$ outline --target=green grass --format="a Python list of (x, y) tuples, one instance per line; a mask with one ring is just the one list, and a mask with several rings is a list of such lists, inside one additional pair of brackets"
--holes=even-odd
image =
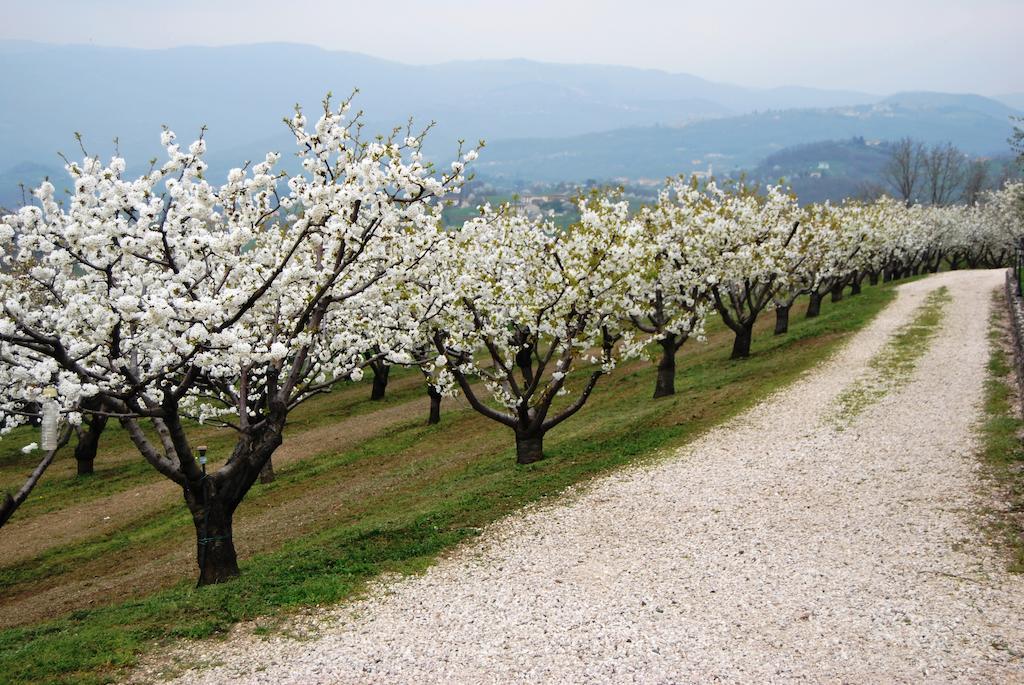
[[(315, 530), (286, 539), (272, 549), (243, 561), (241, 577), (229, 583), (196, 590), (188, 577), (173, 586), (113, 604), (80, 610), (42, 623), (0, 631), (0, 683), (99, 683), (114, 679), (141, 656), (169, 639), (218, 635), (237, 622), (345, 600), (382, 572), (416, 573), (427, 567), (444, 551), (477, 534), (481, 528), (529, 503), (556, 495), (566, 488), (626, 464), (656, 459), (777, 390), (835, 351), (843, 340), (866, 323), (894, 296), (891, 287), (877, 287), (828, 307), (817, 319), (795, 321), (786, 336), (771, 336), (767, 320), (756, 338), (751, 359), (726, 360), (731, 342), (726, 335), (705, 346), (688, 343), (680, 359), (675, 396), (653, 401), (654, 365), (637, 365), (602, 382), (586, 409), (547, 436), (545, 460), (527, 467), (515, 466), (511, 432), (467, 410), (445, 412), (440, 426), (422, 426), (420, 417), (389, 429), (349, 450), (316, 455), (281, 469), (274, 484), (254, 490), (241, 507), (247, 511), (310, 500), (308, 507), (317, 509), (335, 491), (337, 512), (325, 517)], [(122, 537), (89, 539), (5, 570), (0, 579), (10, 592), (27, 592), (57, 569), (72, 573), (77, 565), (192, 537), (193, 531), (184, 511), (167, 511), (133, 525)]]
[[(24, 518), (47, 513), (150, 483), (160, 481), (163, 477), (137, 454), (125, 431), (116, 422), (110, 421), (102, 436), (99, 453), (94, 464), (95, 474), (82, 477), (66, 477), (74, 472), (72, 447), (68, 446), (57, 455), (57, 461), (14, 516)], [(370, 401), (370, 375), (361, 383), (355, 385), (347, 384), (343, 390), (316, 398), (297, 408), (288, 419), (289, 429), (305, 430), (361, 415), (420, 397), (425, 393), (421, 373), (415, 369), (393, 368), (390, 375), (388, 392), (382, 401)], [(39, 452), (24, 455), (20, 450), (22, 446), (38, 439), (38, 428), (21, 427), (0, 439), (0, 490), (16, 490), (38, 462)], [(233, 431), (200, 426), (192, 422), (185, 422), (190, 433), (200, 432), (212, 455), (229, 455), (237, 437)], [(129, 459), (108, 458), (128, 453)], [(62, 473), (57, 474), (61, 461), (65, 467)], [(218, 466), (217, 458), (212, 458), (211, 465)]]
[(944, 314), (945, 306), (951, 299), (947, 288), (943, 286), (930, 293), (916, 312), (912, 320), (900, 328), (877, 354), (870, 360), (868, 373), (857, 380), (835, 398), (839, 409), (835, 416), (836, 427), (841, 428), (887, 394), (899, 388), (908, 381), (917, 363), (929, 348), (929, 343), (938, 330)]
[(1012, 341), (1006, 328), (1009, 324), (1005, 297), (1000, 290), (994, 297), (993, 310), (989, 331), (990, 352), (988, 364), (989, 375), (985, 385), (984, 419), (980, 427), (982, 442), (981, 459), (986, 472), (998, 489), (1002, 507), (992, 512), (990, 518), (997, 533), (1003, 538), (1010, 556), (1009, 570), (1019, 573), (1024, 572), (1024, 441), (1024, 422), (1014, 407), (1014, 400), (1018, 392), (1014, 386), (1015, 378), (1007, 348), (1012, 349)]

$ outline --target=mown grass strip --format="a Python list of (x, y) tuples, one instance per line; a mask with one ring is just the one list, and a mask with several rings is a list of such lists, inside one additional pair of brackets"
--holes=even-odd
[(899, 328), (885, 345), (869, 362), (869, 372), (856, 380), (834, 400), (839, 410), (834, 416), (834, 422), (837, 428), (841, 429), (887, 394), (905, 385), (909, 380), (919, 360), (929, 349), (929, 343), (938, 331), (943, 318), (946, 304), (951, 301), (948, 289), (944, 286), (931, 292), (919, 308), (910, 322)]
[[(893, 296), (892, 288), (879, 286), (828, 308), (819, 318), (794, 322), (790, 335), (774, 337), (762, 328), (751, 359), (727, 361), (729, 339), (689, 350), (681, 359), (675, 396), (652, 401), (653, 365), (620, 375), (601, 387), (585, 410), (548, 436), (548, 459), (527, 467), (516, 467), (508, 430), (466, 412), (446, 413), (440, 426), (409, 424), (389, 429), (356, 449), (298, 464), (262, 497), (302, 497), (302, 483), (318, 484), (323, 477), (344, 485), (348, 478), (365, 477), (373, 487), (385, 477), (397, 486), (372, 492), (358, 501), (338, 503), (339, 512), (316, 531), (287, 540), (273, 550), (244, 561), (240, 579), (196, 590), (190, 577), (173, 586), (139, 598), (75, 612), (43, 623), (0, 631), (0, 683), (101, 683), (116, 678), (145, 652), (177, 637), (203, 637), (218, 634), (239, 621), (345, 600), (382, 572), (420, 572), (444, 551), (477, 534), (481, 528), (526, 505), (621, 466), (657, 458), (768, 396), (834, 352), (842, 341), (869, 321)], [(177, 535), (192, 536), (189, 522), (179, 526)], [(163, 536), (176, 534), (153, 522)]]

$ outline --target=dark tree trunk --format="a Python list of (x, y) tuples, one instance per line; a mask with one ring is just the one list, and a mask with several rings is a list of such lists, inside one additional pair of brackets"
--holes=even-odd
[(370, 365), (373, 376), (373, 380), (370, 400), (377, 401), (384, 399), (389, 375), (390, 365), (383, 363), (373, 363)]
[(869, 284), (873, 286), (878, 285), (879, 279), (879, 274), (873, 271), (868, 274)]
[(259, 481), (262, 484), (267, 484), (271, 483), (275, 480), (275, 476), (272, 458), (268, 458), (260, 472)]
[(90, 475), (94, 473), (94, 462), (98, 449), (100, 438), (108, 420), (107, 416), (93, 415), (84, 421), (85, 429), (79, 433), (74, 455), (77, 463), (77, 472), (78, 476)]
[(859, 270), (852, 271), (849, 281), (849, 284), (851, 289), (850, 296), (861, 294), (862, 286), (862, 282), (867, 274), (863, 271)]
[(735, 337), (730, 359), (737, 359), (749, 357), (750, 355), (752, 340), (752, 332), (754, 324), (753, 320), (746, 323), (742, 323), (734, 331)]
[(430, 405), (428, 421), (428, 425), (438, 424), (440, 421), (440, 410), (442, 398), (442, 394), (436, 390), (433, 386), (428, 385), (428, 395), (430, 399)]
[(232, 533), (232, 521), (235, 510), (271, 459), (273, 453), (282, 442), (283, 419), (279, 419), (259, 434), (243, 436), (237, 444), (227, 464), (218, 471), (187, 482), (183, 489), (184, 498), (193, 519), (197, 537), (198, 586), (223, 582), (239, 575), (237, 560)]
[(823, 297), (822, 295), (816, 292), (810, 292), (808, 304), (806, 311), (805, 318), (812, 318), (817, 317), (820, 313), (821, 305)]
[(845, 284), (841, 281), (832, 286), (830, 290), (831, 296), (831, 302), (840, 302), (843, 298), (843, 292)]
[(516, 437), (517, 464), (529, 464), (539, 461), (544, 458), (543, 449), (543, 433), (528, 434), (517, 432)]
[(667, 334), (659, 343), (662, 349), (662, 354), (657, 369), (656, 386), (653, 397), (658, 398), (675, 394), (674, 384), (676, 369), (676, 362), (675, 355), (678, 348), (675, 334)]
[(790, 305), (785, 306), (776, 306), (775, 310), (776, 316), (774, 335), (781, 335), (788, 332), (789, 321)]
[(222, 503), (214, 501), (207, 508), (201, 505), (192, 511), (193, 519), (197, 535), (197, 556), (200, 573), (197, 585), (201, 586), (219, 583), (238, 576), (239, 572), (232, 534), (233, 507), (229, 507)]

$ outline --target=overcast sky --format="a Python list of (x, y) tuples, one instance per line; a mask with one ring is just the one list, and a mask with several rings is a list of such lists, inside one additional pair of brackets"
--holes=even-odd
[(800, 85), (860, 90), (881, 94), (904, 90), (935, 90), (999, 94), (1024, 91), (1024, 0), (859, 0), (851, 3), (828, 0), (517, 0), (513, 3), (482, 0), (363, 0), (359, 2), (298, 0), (4, 0), (0, 14), (0, 38), (146, 48), (284, 41), (359, 52), (409, 63), (431, 63), (459, 59), (523, 57), (542, 61), (585, 62), (659, 68), (747, 86)]

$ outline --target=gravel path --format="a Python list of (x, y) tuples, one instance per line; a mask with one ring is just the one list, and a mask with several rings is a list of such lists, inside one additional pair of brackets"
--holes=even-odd
[[(1024, 580), (1004, 572), (1005, 562), (980, 540), (974, 512), (981, 506), (973, 429), (979, 415), (987, 353), (986, 332), (991, 293), (1002, 281), (1002, 272), (954, 272), (903, 285), (898, 298), (837, 357), (770, 399), (654, 466), (625, 470), (517, 519), (506, 520), (423, 575), (385, 584), (368, 599), (315, 618), (305, 639), (240, 635), (227, 642), (191, 645), (178, 656), (216, 664), (181, 675), (180, 683), (559, 682), (1024, 682)], [(944, 322), (909, 383), (887, 396), (838, 433), (828, 419), (832, 398), (865, 372), (865, 364), (931, 291), (943, 284), (951, 289)]]

